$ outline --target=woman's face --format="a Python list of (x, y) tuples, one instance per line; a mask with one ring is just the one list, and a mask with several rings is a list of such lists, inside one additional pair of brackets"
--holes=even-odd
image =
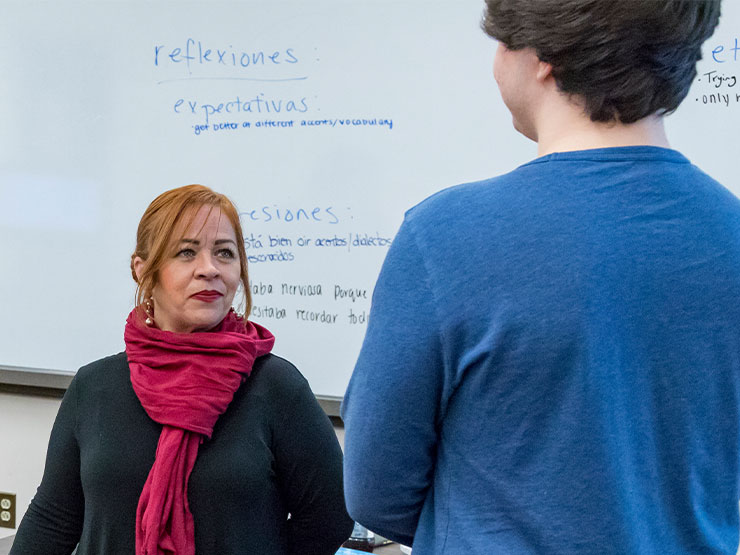
[(235, 232), (228, 218), (222, 216), (218, 208), (203, 206), (198, 211), (180, 241), (175, 247), (172, 256), (159, 271), (157, 283), (152, 292), (154, 321), (160, 329), (174, 332), (187, 333), (212, 329), (227, 315), (240, 282), (240, 265)]

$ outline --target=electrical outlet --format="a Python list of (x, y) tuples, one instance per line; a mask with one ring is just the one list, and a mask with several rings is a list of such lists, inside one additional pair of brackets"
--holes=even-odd
[(16, 529), (16, 495), (14, 494), (0, 492), (0, 527)]

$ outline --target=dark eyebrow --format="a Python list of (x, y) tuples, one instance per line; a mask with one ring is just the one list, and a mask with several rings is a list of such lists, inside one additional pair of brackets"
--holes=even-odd
[[(186, 243), (187, 244), (191, 244), (196, 246), (200, 246), (200, 241), (196, 239), (190, 239), (184, 238), (180, 240), (180, 244)], [(227, 243), (232, 243), (235, 247), (236, 245), (235, 241), (228, 239), (219, 239), (214, 242), (215, 245), (219, 245)]]
[(217, 245), (225, 244), (226, 243), (231, 243), (235, 246), (236, 246), (236, 242), (230, 239), (218, 239), (220, 240), (216, 240), (214, 244)]

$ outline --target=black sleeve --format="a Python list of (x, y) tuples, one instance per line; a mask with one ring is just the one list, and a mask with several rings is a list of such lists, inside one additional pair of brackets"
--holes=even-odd
[(70, 555), (80, 539), (84, 516), (84, 498), (80, 477), (80, 456), (76, 433), (77, 403), (77, 391), (76, 380), (73, 380), (63, 399), (51, 433), (42, 481), (20, 525), (10, 552), (11, 555)]
[(289, 521), (290, 555), (333, 555), (341, 544), (351, 535), (353, 523), (346, 511), (343, 492), (342, 453), (330, 421), (319, 405), (305, 380), (300, 376), (301, 385), (291, 398), (282, 400), (284, 411), (274, 433), (274, 454), (276, 459), (278, 479), (291, 516)]

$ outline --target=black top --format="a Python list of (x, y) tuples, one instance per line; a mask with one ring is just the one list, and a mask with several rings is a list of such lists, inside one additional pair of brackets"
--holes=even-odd
[[(318, 405), (305, 379), (292, 364), (272, 354), (257, 359), (251, 374), (215, 426), (212, 439), (202, 444), (189, 481), (188, 497), (195, 524), (196, 553), (202, 555), (255, 554), (332, 554), (351, 533), (352, 523), (345, 511), (342, 486), (342, 454), (329, 419)], [(79, 541), (78, 555), (135, 553), (135, 516), (139, 496), (153, 463), (161, 426), (149, 418), (132, 389), (126, 355), (121, 353), (82, 367), (67, 390), (52, 430), (42, 482), (18, 530), (11, 555), (37, 554), (41, 555), (70, 554)]]

